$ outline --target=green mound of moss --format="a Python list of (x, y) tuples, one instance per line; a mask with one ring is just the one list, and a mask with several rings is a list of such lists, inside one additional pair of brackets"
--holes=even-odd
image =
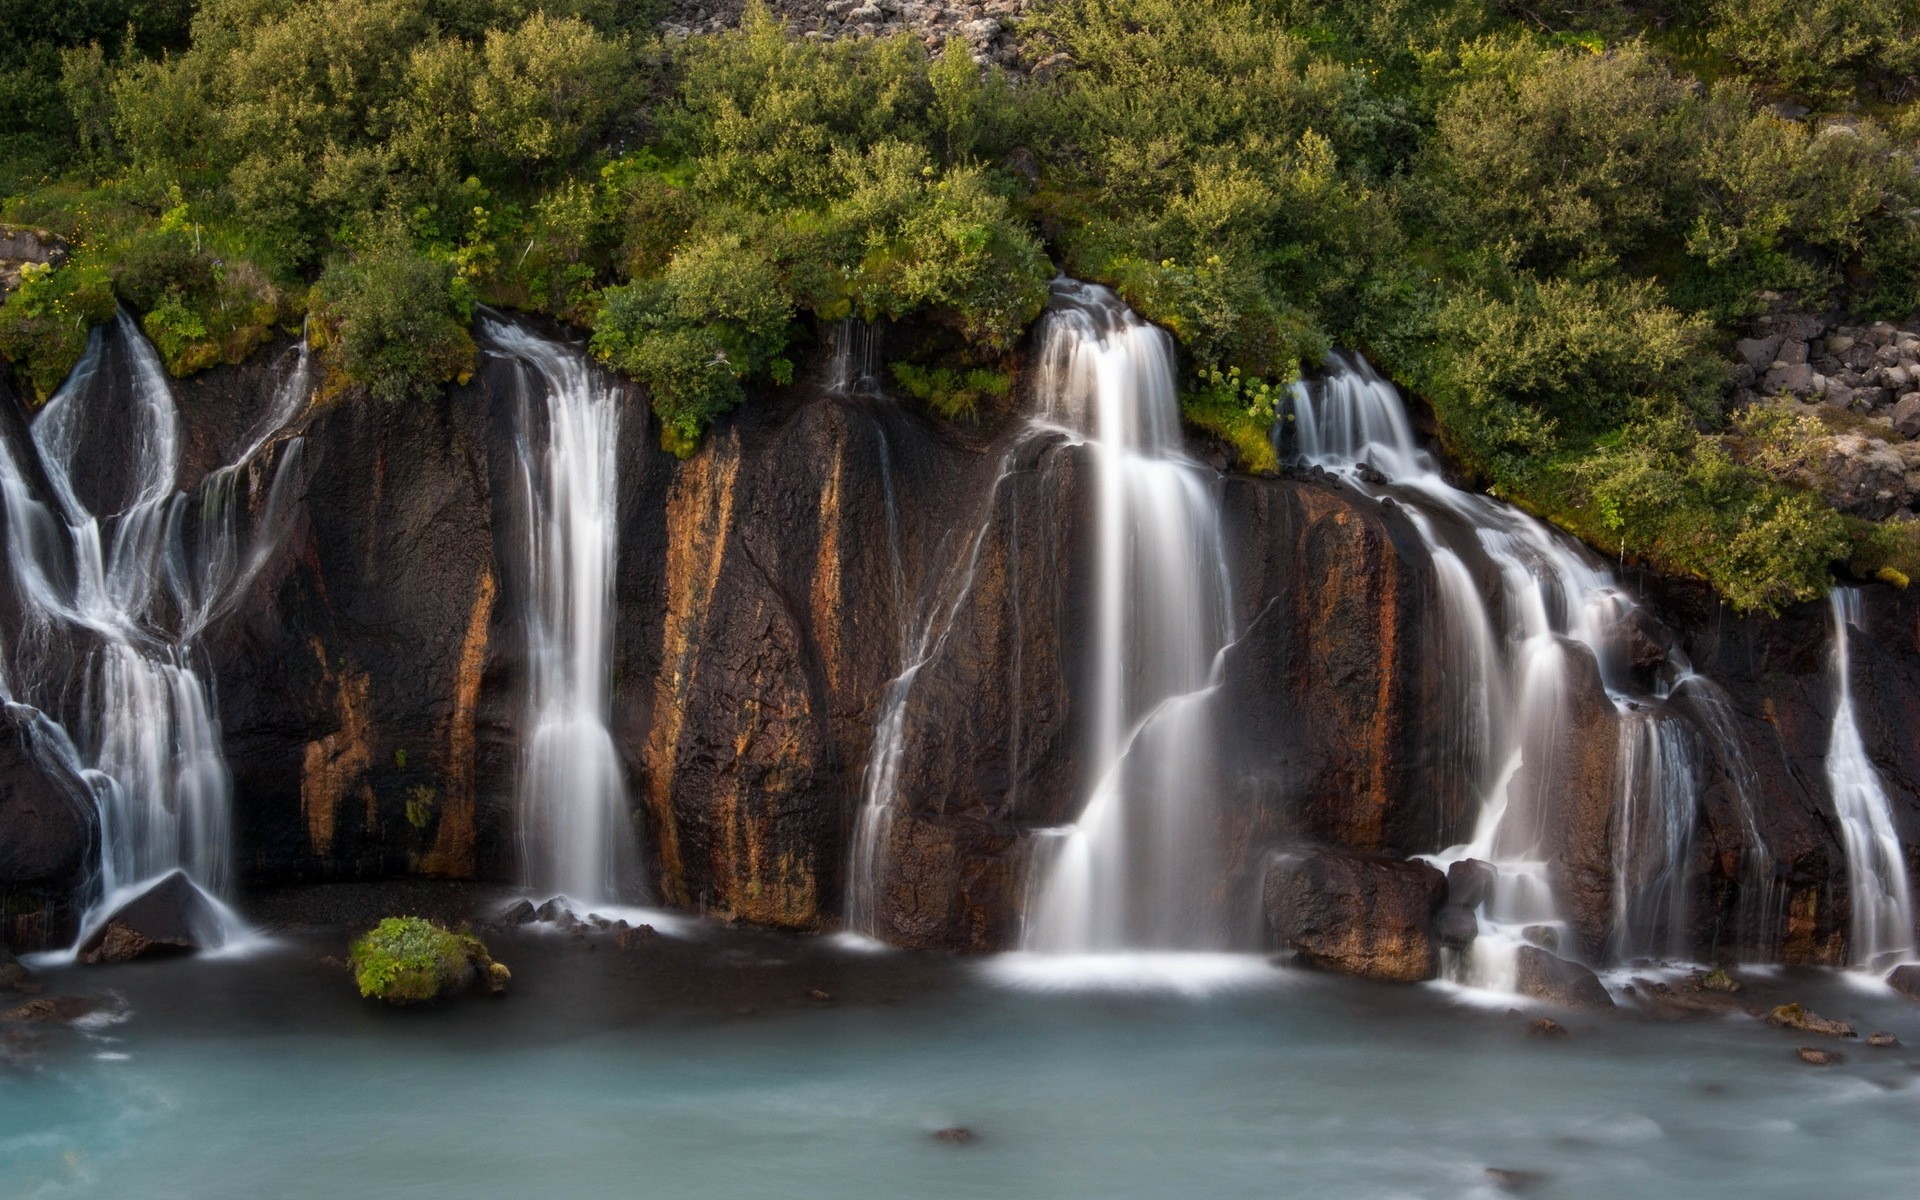
[(382, 920), (376, 927), (353, 942), (348, 960), (361, 995), (401, 1005), (427, 1002), (462, 989), (476, 982), (493, 994), (502, 991), (511, 976), (505, 965), (495, 962), (480, 939), (466, 931), (452, 931), (419, 917), (395, 917)]

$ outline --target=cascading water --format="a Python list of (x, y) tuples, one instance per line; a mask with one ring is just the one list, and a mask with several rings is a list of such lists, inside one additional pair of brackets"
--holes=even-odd
[[(1711, 683), (1692, 673), (1676, 650), (1659, 666), (1654, 695), (1633, 695), (1621, 661), (1622, 626), (1636, 606), (1607, 570), (1575, 543), (1515, 509), (1446, 483), (1433, 459), (1418, 447), (1397, 390), (1365, 365), (1337, 360), (1324, 382), (1295, 389), (1294, 422), (1298, 456), (1377, 494), (1390, 486), (1432, 558), (1447, 623), (1448, 676), (1458, 690), (1455, 764), (1482, 797), (1473, 840), (1436, 857), (1443, 862), (1473, 857), (1496, 867), (1494, 893), (1481, 912), (1482, 933), (1457, 977), (1495, 990), (1513, 990), (1515, 953), (1533, 927), (1548, 926), (1564, 946), (1564, 926), (1547, 869), (1543, 805), (1546, 764), (1567, 732), (1571, 653), (1592, 652), (1620, 718), (1615, 831), (1615, 956), (1668, 952), (1679, 947), (1686, 921), (1686, 865), (1697, 806), (1696, 741), (1667, 703), (1682, 685), (1716, 702)], [(1484, 598), (1469, 564), (1441, 533), (1440, 523), (1470, 529), (1472, 551), (1492, 567), (1497, 594)]]
[(1088, 792), (1082, 816), (1070, 827), (1042, 834), (1022, 947), (1043, 952), (1223, 948), (1229, 937), (1216, 890), (1221, 870), (1214, 767), (1218, 760), (1212, 713), (1219, 654), (1232, 638), (1231, 606), (1215, 476), (1182, 453), (1173, 347), (1169, 334), (1139, 318), (1109, 290), (1060, 282), (1043, 332), (1039, 371), (1040, 419), (1085, 442), (1094, 473), (1093, 679), (1085, 739)]
[(527, 882), (537, 890), (592, 905), (620, 900), (641, 887), (622, 765), (610, 731), (613, 589), (617, 547), (617, 453), (620, 415), (617, 395), (576, 349), (538, 336), (517, 324), (486, 318), (482, 330), (492, 350), (515, 364), (517, 397), (516, 462), (524, 528), (520, 560), (528, 669), (517, 799)]
[(857, 318), (849, 317), (840, 321), (835, 330), (832, 356), (825, 390), (832, 395), (847, 397), (858, 396), (880, 396), (885, 389), (880, 373), (880, 347), (882, 335), (879, 327)]
[[(96, 913), (174, 869), (216, 896), (229, 886), (231, 782), (210, 690), (198, 664), (197, 638), (238, 601), (284, 536), (302, 442), (287, 438), (270, 468), (264, 453), (311, 394), (305, 345), (240, 455), (191, 494), (176, 492), (181, 456), (178, 412), (157, 356), (128, 316), (121, 314), (112, 348), (127, 361), (108, 363), (109, 341), (96, 329), (80, 366), (33, 420), (28, 445), (0, 442), (0, 497), (4, 497), (8, 553), (22, 613), (4, 680), (7, 703), (29, 707), (50, 728), (63, 719), (75, 735), (35, 739), (90, 784), (100, 809), (101, 846)], [(117, 463), (120, 496), (90, 511), (77, 477), (83, 460), (98, 473), (96, 430), (122, 428), (126, 458)], [(232, 936), (240, 926), (222, 909), (228, 927), (209, 936)]]
[(1826, 772), (1847, 858), (1851, 913), (1851, 958), (1855, 966), (1873, 968), (1912, 955), (1915, 946), (1914, 913), (1905, 860), (1892, 817), (1891, 805), (1878, 772), (1868, 757), (1855, 717), (1849, 657), (1849, 630), (1861, 624), (1860, 596), (1856, 589), (1835, 588), (1831, 597), (1834, 631), (1833, 664), (1838, 700), (1826, 763)]

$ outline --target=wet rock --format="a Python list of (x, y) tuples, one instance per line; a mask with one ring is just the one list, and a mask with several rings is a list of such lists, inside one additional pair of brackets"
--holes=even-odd
[(1703, 989), (1711, 992), (1734, 993), (1741, 990), (1742, 985), (1725, 970), (1716, 968), (1701, 978), (1698, 985)]
[(629, 929), (615, 933), (614, 946), (621, 950), (631, 950), (657, 942), (659, 935), (652, 925), (642, 924)]
[(1544, 1173), (1535, 1171), (1488, 1167), (1485, 1173), (1495, 1186), (1508, 1193), (1518, 1195), (1532, 1194), (1544, 1186), (1550, 1178)]
[(1920, 1000), (1920, 964), (1903, 964), (1892, 969), (1884, 979), (1893, 990), (1913, 1000)]
[(1576, 1008), (1609, 1009), (1615, 1007), (1612, 998), (1591, 970), (1581, 965), (1561, 958), (1535, 946), (1520, 946), (1517, 952), (1517, 989), (1521, 994), (1551, 1003)]
[(1768, 1024), (1778, 1027), (1842, 1038), (1852, 1038), (1857, 1036), (1855, 1027), (1849, 1023), (1823, 1017), (1806, 1009), (1798, 1003), (1790, 1003), (1777, 1006), (1765, 1017)]
[(1878, 1048), (1892, 1048), (1899, 1047), (1901, 1043), (1897, 1036), (1890, 1032), (1872, 1032), (1867, 1039), (1867, 1046)]
[(221, 920), (205, 895), (181, 872), (176, 870), (114, 912), (82, 942), (78, 952), (79, 962), (98, 965), (196, 952), (218, 938)]
[(1265, 914), (1275, 941), (1309, 966), (1364, 978), (1396, 982), (1420, 982), (1437, 974), (1437, 946), (1431, 930), (1433, 917), (1446, 896), (1446, 877), (1427, 863), (1326, 850), (1274, 856), (1267, 867), (1263, 890)]
[(1464, 859), (1449, 865), (1447, 873), (1447, 904), (1472, 910), (1478, 908), (1492, 898), (1496, 880), (1496, 871), (1490, 864), (1474, 859)]
[(538, 919), (538, 914), (531, 902), (524, 899), (516, 901), (500, 914), (499, 921), (503, 924), (512, 926), (532, 923)]
[(17, 960), (14, 955), (3, 947), (0, 947), (0, 990), (22, 990), (23, 986), (31, 986), (31, 977), (26, 967)]
[(106, 1001), (93, 997), (66, 996), (38, 997), (0, 1013), (0, 1023), (69, 1023), (107, 1008)]
[(816, 987), (808, 989), (806, 994), (809, 999), (822, 1003), (831, 1002), (834, 998), (832, 995), (823, 989)]
[(1434, 918), (1433, 933), (1440, 945), (1456, 949), (1468, 947), (1476, 940), (1478, 932), (1477, 918), (1472, 910), (1449, 904), (1442, 907)]
[(1830, 1066), (1845, 1062), (1844, 1055), (1834, 1051), (1811, 1047), (1798, 1047), (1795, 1054), (1801, 1061), (1818, 1066)]
[(1535, 945), (1550, 951), (1559, 949), (1560, 931), (1558, 927), (1548, 924), (1537, 924), (1523, 927), (1522, 937)]
[(1527, 1025), (1526, 1035), (1551, 1040), (1565, 1039), (1570, 1036), (1569, 1030), (1551, 1018), (1542, 1017)]
[(978, 1135), (968, 1127), (957, 1126), (940, 1129), (934, 1132), (931, 1136), (937, 1141), (951, 1145), (964, 1145), (972, 1143), (978, 1139)]
[(26, 712), (0, 707), (0, 889), (64, 886), (76, 882), (86, 869), (96, 838), (94, 809), (85, 784), (69, 770), (62, 769), (46, 747), (37, 745), (38, 728)]

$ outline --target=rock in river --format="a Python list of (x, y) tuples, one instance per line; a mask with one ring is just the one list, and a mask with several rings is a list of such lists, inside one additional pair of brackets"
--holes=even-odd
[(1446, 877), (1427, 863), (1323, 850), (1274, 857), (1264, 879), (1264, 906), (1270, 928), (1278, 943), (1312, 967), (1383, 981), (1417, 982), (1433, 978), (1437, 971), (1437, 950), (1431, 923), (1446, 894)]
[(219, 940), (220, 919), (209, 900), (182, 872), (176, 870), (114, 912), (82, 942), (78, 954), (80, 962), (96, 965), (123, 962), (143, 958), (193, 953)]

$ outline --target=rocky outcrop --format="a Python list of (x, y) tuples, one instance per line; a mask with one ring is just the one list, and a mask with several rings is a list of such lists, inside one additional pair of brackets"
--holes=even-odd
[(1266, 869), (1263, 906), (1272, 939), (1305, 965), (1344, 974), (1390, 982), (1418, 982), (1435, 977), (1438, 969), (1438, 947), (1430, 925), (1446, 896), (1446, 877), (1426, 863), (1319, 850), (1275, 855)]
[(1516, 952), (1516, 988), (1520, 994), (1564, 1007), (1599, 1009), (1613, 1009), (1614, 1004), (1608, 992), (1591, 970), (1577, 963), (1561, 958), (1535, 946), (1521, 945)]
[(116, 909), (85, 938), (77, 949), (79, 961), (91, 965), (121, 963), (139, 959), (189, 954), (219, 942), (220, 918), (205, 895), (181, 872), (174, 871)]
[[(1013, 25), (1032, 5), (1028, 0), (769, 0), (768, 9), (794, 33), (812, 40), (912, 35), (936, 52), (954, 40), (965, 46), (976, 60), (1019, 68), (1022, 63)], [(674, 39), (737, 27), (746, 6), (745, 0), (671, 0), (660, 27), (663, 35)]]
[(28, 709), (0, 708), (0, 941), (22, 951), (42, 949), (69, 941), (76, 931), (80, 894), (95, 856), (98, 836), (96, 811), (85, 783), (65, 764), (57, 732), (44, 727)]
[(48, 231), (0, 224), (0, 303), (19, 285), (23, 269), (32, 266), (58, 266), (68, 258), (69, 250), (65, 243)]

